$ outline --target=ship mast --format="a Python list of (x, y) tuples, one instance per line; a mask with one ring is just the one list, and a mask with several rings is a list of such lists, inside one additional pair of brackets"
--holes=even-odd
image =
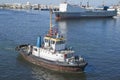
[(50, 7), (50, 31), (52, 28), (52, 9)]
[(52, 9), (50, 7), (50, 24), (49, 35), (52, 35)]

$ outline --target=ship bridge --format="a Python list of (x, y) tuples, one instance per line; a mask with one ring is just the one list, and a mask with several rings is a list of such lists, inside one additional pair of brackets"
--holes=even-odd
[(58, 34), (55, 35), (51, 35), (53, 36), (46, 35), (44, 38), (44, 47), (46, 48), (50, 48), (55, 51), (62, 50), (66, 49), (65, 48), (65, 39), (63, 38), (64, 37)]

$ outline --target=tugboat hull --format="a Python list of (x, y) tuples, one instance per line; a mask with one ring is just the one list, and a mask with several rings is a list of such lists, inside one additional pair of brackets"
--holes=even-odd
[(36, 57), (32, 55), (28, 55), (27, 53), (21, 51), (19, 52), (23, 57), (23, 58), (29, 62), (42, 67), (52, 70), (62, 72), (72, 72), (72, 73), (76, 72), (74, 73), (78, 72), (76, 73), (83, 72), (85, 67), (86, 67), (87, 63), (86, 63), (82, 65), (64, 65), (58, 64), (58, 63), (54, 61), (54, 62), (42, 59)]

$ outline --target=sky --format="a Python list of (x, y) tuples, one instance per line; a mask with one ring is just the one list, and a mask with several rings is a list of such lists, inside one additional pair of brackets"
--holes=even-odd
[[(66, 0), (0, 0), (0, 4), (7, 3), (21, 3), (26, 4), (24, 3), (29, 2), (33, 4), (39, 4), (37, 3), (42, 4), (56, 4), (57, 5), (62, 2)], [(104, 3), (106, 5), (111, 5), (118, 4), (120, 1), (120, 0), (68, 0), (66, 1), (73, 4), (80, 4), (81, 1), (83, 5), (84, 3), (84, 5), (89, 1), (89, 4), (93, 6), (100, 5), (102, 5)]]

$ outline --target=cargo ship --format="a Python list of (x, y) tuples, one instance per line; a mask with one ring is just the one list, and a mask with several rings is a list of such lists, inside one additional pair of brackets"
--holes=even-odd
[(117, 16), (117, 10), (115, 9), (109, 9), (109, 7), (107, 6), (102, 7), (104, 8), (95, 8), (83, 6), (73, 5), (66, 2), (62, 3), (59, 5), (59, 11), (54, 11), (55, 15), (57, 20), (62, 19), (66, 19), (71, 18), (75, 19), (76, 18), (103, 18)]
[[(36, 45), (25, 44), (17, 46), (16, 49), (18, 52), (19, 53), (23, 56), (24, 59), (36, 65), (52, 70), (62, 72), (70, 72), (74, 73), (74, 72), (76, 73), (83, 72), (88, 63), (86, 61), (84, 58), (75, 54), (74, 50), (68, 47), (66, 47), (66, 41), (64, 37), (59, 32), (57, 28), (56, 30), (56, 28), (52, 26), (52, 23), (50, 19), (50, 29), (49, 29), (47, 34), (44, 37), (42, 42), (41, 38), (42, 39), (40, 35), (37, 39), (37, 41)], [(50, 14), (50, 18), (51, 20), (51, 16)]]

